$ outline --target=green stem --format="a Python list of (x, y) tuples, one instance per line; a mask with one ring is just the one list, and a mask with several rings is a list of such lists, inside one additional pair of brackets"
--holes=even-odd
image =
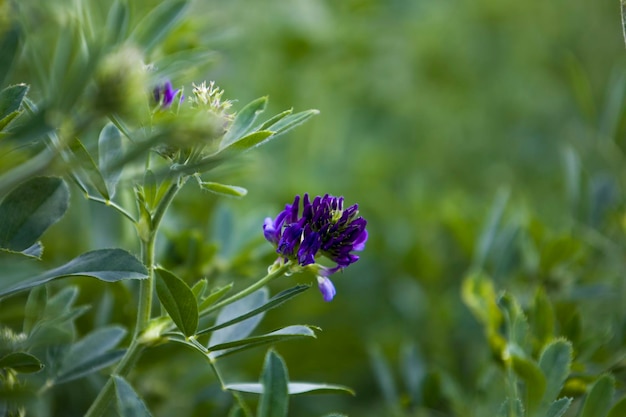
[[(154, 288), (154, 274), (155, 244), (158, 229), (166, 211), (177, 193), (187, 180), (184, 176), (175, 179), (159, 202), (151, 219), (148, 232), (142, 242), (142, 260), (148, 271), (148, 277), (140, 282), (139, 303), (135, 331), (129, 348), (115, 369), (112, 375), (126, 376), (134, 366), (143, 351), (144, 345), (141, 340), (141, 335), (147, 327), (150, 319)], [(105, 413), (114, 395), (114, 388), (113, 379), (109, 378), (84, 417), (100, 417)]]

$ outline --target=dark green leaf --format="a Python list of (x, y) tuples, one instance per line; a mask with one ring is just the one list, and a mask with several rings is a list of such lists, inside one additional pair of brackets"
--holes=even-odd
[(13, 113), (17, 112), (20, 108), (23, 100), (29, 88), (29, 86), (25, 84), (17, 84), (4, 88), (0, 93), (0, 122)]
[(69, 191), (67, 185), (62, 179), (53, 177), (37, 177), (23, 183), (8, 194), (0, 204), (0, 247), (16, 251), (22, 251), (34, 245), (39, 238), (48, 228), (62, 217), (68, 208), (69, 200)]
[(30, 354), (23, 352), (14, 352), (6, 355), (0, 359), (0, 369), (4, 368), (8, 368), (12, 369), (17, 372), (24, 373), (32, 373), (40, 371), (43, 367), (43, 364), (34, 356)]
[(159, 299), (178, 328), (187, 336), (195, 334), (198, 324), (198, 308), (195, 295), (183, 280), (166, 270), (158, 267), (155, 271), (157, 272), (156, 288)]
[(214, 182), (206, 182), (202, 181), (198, 184), (204, 189), (215, 194), (230, 197), (235, 197), (240, 198), (246, 196), (248, 191), (244, 188), (236, 186), (223, 184)]
[(546, 390), (543, 399), (543, 403), (550, 403), (556, 399), (561, 390), (566, 379), (569, 374), (572, 358), (572, 346), (567, 340), (557, 340), (546, 346), (539, 359), (539, 365), (546, 378)]
[(626, 397), (622, 397), (610, 410), (607, 416), (608, 417), (621, 417), (626, 416)]
[(544, 290), (540, 286), (540, 288), (535, 295), (532, 309), (530, 313), (530, 316), (533, 333), (539, 340), (542, 344), (549, 340), (553, 337), (554, 333), (555, 314), (551, 304)]
[[(353, 395), (355, 395), (354, 391), (348, 387), (340, 385), (303, 382), (288, 382), (288, 391), (289, 395), (327, 393), (347, 393)], [(263, 393), (263, 385), (260, 383), (233, 383), (231, 384), (226, 384), (224, 388), (228, 390), (248, 393), (259, 394)]]
[[(258, 308), (268, 302), (268, 292), (266, 288), (263, 288), (237, 301), (222, 308), (214, 324), (218, 325), (232, 320)], [(214, 346), (242, 339), (251, 334), (263, 317), (263, 313), (255, 316), (231, 326), (213, 332), (209, 341), (209, 346)]]
[(571, 403), (572, 399), (570, 398), (562, 398), (555, 401), (550, 405), (545, 414), (545, 417), (562, 417), (569, 407)]
[(257, 417), (287, 417), (289, 401), (288, 382), (289, 379), (286, 366), (282, 358), (271, 349), (266, 356), (260, 382), (263, 384), (263, 392), (260, 399), (257, 412)]
[(208, 280), (205, 278), (199, 280), (193, 285), (191, 289), (193, 293), (196, 298), (196, 301), (199, 305), (202, 300), (205, 292), (208, 287)]
[(310, 287), (307, 285), (298, 285), (282, 292), (273, 297), (267, 302), (259, 307), (249, 311), (241, 316), (235, 317), (227, 321), (221, 322), (207, 329), (197, 332), (198, 335), (218, 330), (232, 325), (269, 310), (278, 307), (288, 300), (305, 291)]
[(13, 65), (13, 61), (18, 50), (20, 32), (17, 27), (14, 27), (5, 32), (4, 31), (4, 36), (0, 42), (0, 85), (4, 85), (6, 79)]
[(224, 149), (238, 141), (249, 132), (249, 130), (254, 123), (258, 115), (264, 111), (267, 103), (267, 97), (261, 97), (249, 103), (237, 113), (233, 122), (228, 131), (224, 136), (220, 144), (220, 149)]
[(398, 402), (398, 392), (393, 374), (387, 361), (378, 348), (372, 348), (369, 353), (375, 379), (381, 391), (386, 404), (391, 407), (395, 407)]
[[(75, 139), (71, 146), (71, 149), (73, 153), (73, 162), (76, 167), (74, 171), (82, 171), (84, 175), (101, 196), (108, 200), (111, 198), (108, 191), (107, 185), (102, 173), (98, 168), (92, 157), (79, 139)], [(79, 175), (74, 178), (83, 184), (81, 187), (86, 190), (88, 189), (84, 184), (80, 175)]]
[(226, 355), (261, 346), (294, 339), (298, 339), (308, 337), (315, 337), (315, 334), (310, 327), (301, 325), (292, 325), (267, 334), (240, 339), (229, 342), (209, 346), (208, 350), (211, 351), (210, 356), (213, 358)]
[(60, 374), (54, 381), (55, 384), (60, 384), (81, 378), (85, 376), (115, 364), (120, 361), (126, 352), (125, 350), (121, 349), (119, 350), (113, 350), (105, 352), (68, 370), (64, 373)]
[(525, 402), (529, 413), (534, 413), (537, 409), (545, 392), (546, 386), (546, 379), (542, 372), (540, 367), (532, 360), (513, 354), (511, 357), (511, 364), (514, 371), (524, 382), (526, 393), (526, 400)]
[(175, 26), (182, 18), (189, 4), (188, 0), (171, 0), (161, 2), (144, 17), (139, 23), (131, 35), (133, 42), (149, 51), (163, 39)]
[(122, 377), (114, 374), (113, 379), (115, 387), (117, 411), (120, 417), (151, 417), (151, 415), (144, 403), (128, 382)]
[(122, 137), (121, 133), (117, 127), (110, 122), (101, 131), (98, 144), (99, 148), (99, 170), (105, 182), (106, 187), (111, 198), (115, 195), (116, 187), (122, 172), (123, 167), (116, 163), (122, 158), (124, 153), (122, 147)]
[(44, 316), (47, 300), (47, 290), (45, 286), (41, 286), (33, 289), (30, 293), (26, 302), (24, 318), (23, 330), (26, 335), (30, 334), (36, 323), (40, 321)]
[(61, 266), (38, 275), (18, 275), (11, 277), (4, 277), (0, 282), (0, 297), (43, 284), (52, 280), (67, 276), (84, 276), (96, 278), (104, 281), (111, 282), (128, 279), (147, 279), (147, 271), (143, 264), (128, 252), (120, 249), (103, 249), (85, 253)]
[(610, 375), (602, 375), (593, 385), (588, 393), (582, 408), (582, 412), (580, 413), (580, 417), (606, 417), (611, 406), (615, 388), (614, 387), (614, 378)]

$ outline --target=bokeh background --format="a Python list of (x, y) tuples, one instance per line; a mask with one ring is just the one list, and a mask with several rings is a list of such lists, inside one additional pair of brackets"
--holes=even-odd
[[(287, 362), (291, 379), (342, 384), (354, 388), (356, 395), (293, 397), (290, 415), (308, 417), (339, 410), (354, 417), (405, 416), (490, 416), (504, 397), (491, 384), (503, 376), (495, 371), (483, 331), (461, 299), (461, 282), (471, 268), (481, 268), (494, 278), (497, 288), (513, 291), (523, 304), (538, 287), (545, 287), (560, 312), (575, 303), (583, 309), (583, 333), (600, 343), (620, 345), (623, 326), (623, 243), (620, 211), (623, 207), (626, 61), (618, 1), (552, 0), (342, 0), (194, 1), (191, 11), (154, 54), (156, 58), (191, 49), (205, 52), (201, 61), (190, 59), (171, 73), (172, 82), (191, 90), (191, 83), (214, 79), (237, 109), (256, 97), (270, 95), (269, 115), (288, 108), (321, 110), (319, 115), (280, 139), (249, 153), (235, 165), (216, 172), (216, 179), (250, 190), (243, 200), (224, 200), (187, 186), (166, 220), (160, 243), (159, 261), (192, 283), (199, 278), (240, 283), (261, 275), (274, 258), (271, 246), (262, 240), (262, 218), (275, 215), (299, 193), (343, 195), (348, 204), (358, 203), (361, 215), (368, 220), (369, 239), (361, 260), (334, 279), (338, 294), (332, 303), (324, 303), (315, 288), (266, 316), (261, 328), (268, 330), (296, 322), (322, 327), (317, 340), (289, 342), (275, 347)], [(207, 366), (192, 353), (170, 345), (155, 347), (142, 359), (135, 383), (157, 416), (223, 415), (231, 397), (220, 392)], [(121, 235), (135, 252), (134, 234), (111, 212), (83, 201), (76, 191), (70, 213), (45, 237), (51, 264), (90, 249), (118, 244)], [(132, 291), (124, 286), (81, 282), (81, 302), (97, 301), (97, 311), (107, 311), (110, 321), (133, 323)], [(227, 381), (257, 380), (265, 351), (259, 350), (225, 360), (223, 367)], [(314, 283), (314, 276), (296, 275), (271, 284), (273, 293), (298, 283)], [(147, 0), (130, 5), (136, 20), (151, 6)], [(79, 324), (87, 330), (100, 315), (91, 313), (80, 319)], [(606, 358), (593, 349), (589, 355), (600, 364)], [(59, 395), (79, 397), (68, 389)]]

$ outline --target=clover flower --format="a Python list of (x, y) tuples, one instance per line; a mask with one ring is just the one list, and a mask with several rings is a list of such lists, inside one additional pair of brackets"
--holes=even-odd
[[(360, 257), (351, 252), (363, 251), (368, 235), (366, 228), (367, 221), (359, 216), (357, 203), (345, 209), (343, 205), (344, 201), (343, 197), (335, 197), (327, 194), (322, 197), (317, 196), (311, 203), (308, 194), (304, 194), (302, 201), (302, 213), (300, 217), (300, 195), (295, 197), (293, 204), (287, 204), (284, 210), (277, 215), (276, 219), (266, 218), (263, 227), (265, 239), (276, 246), (276, 252), (280, 255), (279, 262), (293, 262), (302, 267), (308, 267), (317, 273), (318, 286), (325, 301), (331, 301), (336, 293), (332, 281), (327, 277), (357, 261)], [(317, 263), (316, 259), (321, 255), (336, 263), (335, 267), (326, 267)]]
[[(157, 103), (161, 104), (161, 108), (169, 108), (172, 104), (175, 98), (181, 90), (179, 89), (174, 89), (170, 81), (168, 80), (161, 86), (154, 88), (153, 93), (154, 98)], [(179, 101), (182, 102), (184, 98), (182, 94), (181, 95)]]

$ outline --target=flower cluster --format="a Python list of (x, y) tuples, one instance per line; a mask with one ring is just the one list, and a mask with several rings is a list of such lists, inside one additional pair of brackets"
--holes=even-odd
[[(300, 217), (300, 196), (296, 196), (293, 203), (286, 205), (284, 210), (274, 219), (266, 217), (263, 228), (265, 238), (275, 246), (281, 260), (296, 262), (299, 266), (304, 267), (311, 265), (318, 275), (318, 286), (326, 302), (332, 300), (336, 291), (328, 276), (344, 268), (357, 261), (360, 257), (351, 252), (363, 250), (368, 236), (366, 228), (367, 221), (359, 216), (358, 208), (356, 204), (344, 209), (343, 205), (344, 201), (343, 197), (335, 197), (327, 194), (322, 197), (317, 196), (311, 203), (308, 194), (304, 194), (302, 201), (303, 209)], [(333, 261), (336, 265), (330, 268), (317, 264), (316, 260), (321, 255)]]
[(225, 114), (232, 106), (232, 101), (228, 100), (221, 100), (225, 90), (219, 88), (214, 81), (210, 81), (208, 87), (204, 81), (199, 85), (193, 84), (193, 90), (194, 96), (190, 99), (197, 107), (206, 107), (218, 114)]

